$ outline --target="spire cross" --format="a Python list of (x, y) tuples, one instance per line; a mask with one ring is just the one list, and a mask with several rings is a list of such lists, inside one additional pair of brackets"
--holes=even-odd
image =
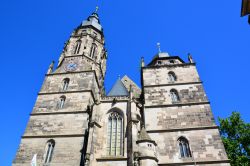
[(159, 54), (160, 52), (161, 54), (161, 49), (159, 41), (157, 44)]

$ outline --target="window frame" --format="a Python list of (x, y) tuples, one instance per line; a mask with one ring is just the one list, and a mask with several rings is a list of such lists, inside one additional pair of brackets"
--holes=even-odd
[(192, 153), (188, 139), (182, 136), (178, 138), (177, 143), (178, 141), (178, 146), (179, 154), (180, 158), (192, 158)]
[[(116, 111), (112, 111), (108, 113), (107, 120), (107, 138), (106, 154), (107, 156), (118, 157), (123, 156), (124, 154), (124, 115)], [(117, 127), (113, 128), (113, 124), (117, 125), (115, 126)], [(120, 127), (119, 125), (120, 122)]]
[(70, 79), (68, 78), (64, 78), (63, 81), (63, 85), (62, 90), (64, 91), (68, 90), (69, 85), (70, 81)]
[(180, 102), (180, 97), (178, 91), (175, 89), (171, 89), (170, 91), (170, 95), (172, 103), (176, 103)]
[(77, 40), (76, 43), (74, 53), (75, 55), (79, 54), (82, 42), (81, 40)]
[(63, 109), (65, 105), (66, 99), (66, 95), (65, 97), (64, 95), (60, 97), (60, 100), (58, 106), (59, 109)]
[(90, 56), (89, 54), (90, 58), (94, 59), (93, 58), (96, 56), (97, 50), (97, 45), (94, 43), (92, 43), (90, 51)]
[(169, 71), (171, 72), (168, 72), (168, 78), (171, 83), (176, 82), (177, 81), (177, 77), (175, 73), (173, 71)]
[(45, 147), (44, 159), (43, 163), (46, 164), (47, 164), (51, 163), (55, 147), (55, 140), (51, 139), (52, 140), (48, 140)]

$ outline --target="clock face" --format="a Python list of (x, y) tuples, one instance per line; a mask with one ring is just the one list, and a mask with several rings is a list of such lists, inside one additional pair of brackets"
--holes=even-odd
[(77, 68), (77, 64), (73, 62), (69, 62), (66, 66), (65, 70), (66, 69), (68, 71), (75, 71)]

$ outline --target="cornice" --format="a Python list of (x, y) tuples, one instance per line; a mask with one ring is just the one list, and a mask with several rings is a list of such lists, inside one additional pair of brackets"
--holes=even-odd
[(66, 134), (64, 135), (38, 135), (34, 136), (30, 135), (26, 135), (22, 136), (22, 139), (33, 138), (55, 138), (64, 137), (62, 138), (69, 137), (83, 137), (86, 135), (84, 134)]
[(101, 102), (105, 102), (103, 103), (107, 102), (105, 103), (114, 102), (115, 99), (115, 102), (128, 102), (129, 100), (129, 96), (105, 96), (101, 98)]
[(141, 68), (144, 69), (142, 70), (147, 69), (161, 68), (165, 68), (163, 67), (168, 68), (175, 67), (190, 66), (194, 66), (197, 64), (195, 63), (184, 63), (182, 64), (178, 64), (164, 65), (150, 66), (146, 66)]
[(38, 95), (47, 95), (62, 94), (77, 93), (82, 93), (87, 92), (91, 93), (91, 95), (93, 98), (94, 100), (95, 98), (94, 94), (92, 90), (80, 90), (78, 91), (70, 91), (56, 92), (47, 92), (41, 93), (43, 92), (38, 93)]
[(185, 131), (200, 130), (214, 129), (218, 129), (218, 126), (214, 125), (215, 126), (203, 126), (197, 127), (181, 128), (174, 128), (170, 129), (154, 130), (147, 130), (148, 133), (161, 133), (170, 132)]
[[(177, 166), (182, 165), (194, 165), (194, 163), (199, 164), (203, 164), (201, 165), (206, 164), (219, 164), (226, 163), (230, 163), (230, 160), (226, 159), (228, 160), (215, 160), (199, 161), (194, 161), (196, 162), (192, 161), (185, 162), (179, 163), (159, 163), (158, 166), (174, 166), (179, 165)], [(192, 159), (191, 157), (190, 160)]]
[(145, 143), (151, 143), (155, 145), (156, 147), (157, 145), (157, 144), (154, 140), (150, 140), (145, 139), (141, 140), (137, 140), (136, 143), (136, 144)]
[(184, 106), (199, 105), (210, 104), (210, 102), (195, 102), (191, 103), (177, 103), (165, 105), (154, 105), (146, 106), (144, 105), (145, 108), (155, 108), (170, 107), (174, 107), (178, 106), (179, 107)]
[(96, 81), (97, 84), (100, 89), (100, 85), (98, 81), (97, 75), (95, 70), (87, 70), (85, 71), (75, 71), (69, 72), (57, 73), (45, 74), (45, 76), (61, 75), (73, 74), (77, 74), (90, 72), (94, 73)]
[(149, 156), (138, 156), (138, 160), (148, 160), (146, 159), (155, 160), (157, 163), (158, 161), (159, 160), (155, 157)]
[(51, 112), (37, 113), (31, 113), (30, 116), (34, 116), (47, 115), (52, 115), (67, 114), (84, 114), (88, 112), (86, 111), (70, 111), (72, 112), (66, 111), (68, 112), (65, 111), (63, 112)]
[(93, 72), (95, 70), (88, 70), (84, 71), (75, 71), (67, 72), (55, 73), (45, 74), (45, 76), (50, 76), (57, 75), (61, 75), (72, 74), (76, 74), (89, 72)]
[(144, 85), (144, 88), (155, 87), (170, 86), (174, 86), (185, 85), (196, 84), (200, 84), (204, 83), (201, 81), (197, 81), (199, 82), (191, 82), (177, 83), (164, 84), (154, 85)]
[(120, 156), (122, 157), (116, 156), (112, 157), (105, 157), (97, 158), (96, 160), (100, 162), (101, 161), (127, 161), (128, 158), (124, 157)]
[[(105, 44), (102, 42), (103, 41), (97, 38), (93, 35), (91, 33), (87, 33), (86, 31), (86, 33), (78, 35), (71, 35), (71, 38), (77, 38), (86, 36), (90, 36), (92, 38), (100, 44)], [(102, 34), (101, 36), (103, 37)]]

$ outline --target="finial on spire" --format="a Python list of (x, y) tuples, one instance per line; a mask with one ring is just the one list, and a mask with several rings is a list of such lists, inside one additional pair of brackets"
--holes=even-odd
[(161, 53), (160, 43), (158, 41), (157, 45), (158, 49), (158, 53)]
[(97, 5), (96, 8), (95, 13), (97, 13), (99, 9), (99, 7)]
[(190, 63), (195, 63), (192, 57), (191, 53), (188, 53), (188, 59)]
[(145, 66), (144, 57), (141, 57), (141, 67), (144, 67)]

